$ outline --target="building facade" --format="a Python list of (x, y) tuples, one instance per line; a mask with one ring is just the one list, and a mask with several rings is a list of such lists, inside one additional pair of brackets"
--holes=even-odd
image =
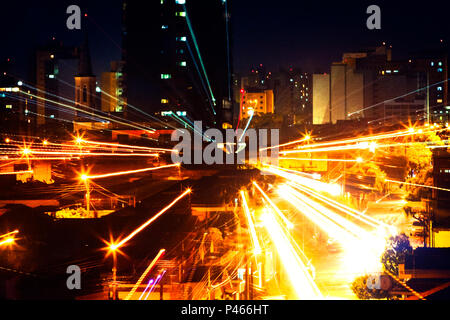
[(209, 1), (175, 0), (149, 1), (125, 0), (123, 6), (124, 27), (123, 34), (123, 58), (125, 65), (126, 96), (128, 104), (153, 114), (163, 111), (186, 111), (189, 120), (202, 120), (212, 126), (221, 127), (222, 123), (232, 121), (232, 105), (233, 99), (231, 79), (232, 71), (230, 20), (230, 1)]

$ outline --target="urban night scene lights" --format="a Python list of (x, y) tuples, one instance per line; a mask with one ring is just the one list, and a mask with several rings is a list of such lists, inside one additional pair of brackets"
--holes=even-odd
[(0, 53), (0, 299), (53, 301), (108, 300), (115, 306), (133, 304), (131, 311), (143, 306), (150, 317), (160, 311), (166, 319), (236, 318), (286, 319), (307, 314), (309, 303), (317, 314), (325, 310), (348, 315), (353, 308), (326, 307), (330, 300), (383, 300), (382, 304), (401, 308), (391, 300), (450, 300), (450, 183), (449, 16), (442, 0), (431, 0), (418, 4), (406, 1), (382, 1), (371, 4), (310, 1), (190, 0), (52, 1), (6, 2), (1, 11), (2, 43)]

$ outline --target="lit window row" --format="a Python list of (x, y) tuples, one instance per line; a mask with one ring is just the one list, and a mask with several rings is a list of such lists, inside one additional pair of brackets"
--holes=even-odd
[(169, 74), (161, 74), (161, 79), (171, 79), (171, 75)]

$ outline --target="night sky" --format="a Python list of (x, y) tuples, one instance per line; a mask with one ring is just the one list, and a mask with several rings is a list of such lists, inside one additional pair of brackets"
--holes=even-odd
[[(446, 1), (428, 0), (421, 3), (410, 1), (319, 1), (279, 0), (275, 1), (261, 0), (234, 0), (232, 9), (234, 65), (236, 71), (246, 71), (253, 65), (262, 63), (272, 69), (282, 66), (292, 65), (302, 67), (306, 72), (327, 71), (331, 62), (340, 60), (343, 52), (350, 52), (369, 46), (379, 45), (384, 41), (393, 46), (394, 58), (406, 58), (409, 53), (439, 46), (439, 39), (448, 40), (450, 14), (445, 5)], [(69, 45), (78, 45), (82, 40), (82, 32), (88, 28), (94, 71), (97, 75), (108, 70), (110, 61), (121, 59), (121, 0), (83, 1), (23, 1), (3, 2), (0, 17), (0, 24), (2, 32), (0, 58), (10, 57), (16, 61), (17, 73), (26, 75), (29, 58), (35, 46), (44, 43), (53, 36)], [(78, 4), (89, 16), (83, 23), (82, 31), (71, 31), (66, 28), (66, 8), (72, 4)], [(382, 30), (373, 31), (366, 29), (366, 7), (371, 4), (376, 4), (381, 7), (382, 17)], [(218, 0), (194, 0), (198, 1), (220, 1)]]

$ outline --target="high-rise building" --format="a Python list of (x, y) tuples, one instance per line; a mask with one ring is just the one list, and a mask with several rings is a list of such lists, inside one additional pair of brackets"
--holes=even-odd
[(0, 61), (0, 126), (2, 133), (7, 134), (34, 135), (35, 131), (36, 112), (35, 99), (22, 92), (23, 89), (30, 93), (30, 89), (22, 87), (23, 83), (15, 77), (10, 74), (12, 67), (12, 62), (10, 58)]
[(274, 95), (272, 90), (254, 90), (249, 92), (244, 91), (242, 95), (242, 104), (240, 112), (240, 119), (246, 118), (254, 114), (259, 114), (274, 113)]
[(124, 84), (123, 68), (124, 64), (123, 61), (112, 61), (111, 64), (111, 71), (107, 72), (103, 72), (101, 76), (101, 89), (102, 93), (101, 108), (102, 112), (115, 113), (118, 115), (124, 115), (126, 108), (126, 98), (124, 95), (125, 91)]
[[(84, 42), (81, 47), (80, 52), (78, 71), (74, 78), (75, 78), (75, 106), (79, 109), (87, 111), (90, 113), (95, 109), (99, 108), (98, 104), (98, 100), (96, 92), (96, 78), (92, 71), (92, 67), (87, 36)], [(77, 111), (77, 115), (79, 119), (83, 119), (86, 115), (81, 111)]]
[(313, 101), (313, 124), (315, 125), (326, 124), (331, 122), (330, 97), (330, 75), (325, 73), (326, 74), (313, 74), (313, 83), (312, 87), (313, 95), (312, 99)]
[(44, 130), (50, 129), (54, 125), (59, 127), (62, 123), (57, 121), (57, 118), (73, 118), (73, 113), (65, 109), (58, 106), (58, 103), (68, 103), (60, 97), (73, 101), (75, 97), (73, 90), (73, 76), (79, 54), (78, 48), (65, 46), (54, 38), (47, 45), (40, 47), (36, 51), (36, 66), (35, 81), (37, 90), (36, 93), (37, 97), (36, 101), (37, 126)]
[(173, 0), (149, 1), (125, 0), (123, 4), (124, 15), (123, 46), (123, 59), (125, 63), (126, 98), (128, 104), (154, 114), (163, 111), (186, 111), (187, 117), (193, 120), (205, 120), (209, 125), (220, 127), (222, 122), (232, 122), (232, 87), (231, 83), (232, 67), (230, 40), (230, 1), (220, 0), (213, 1)]
[[(333, 123), (342, 120), (364, 118), (370, 123), (384, 124), (389, 123), (428, 121), (439, 122), (443, 123), (448, 122), (447, 98), (448, 94), (447, 77), (447, 60), (445, 56), (435, 55), (426, 58), (418, 57), (403, 61), (392, 61), (391, 47), (383, 46), (361, 52), (351, 53), (345, 53), (341, 62), (332, 63), (328, 87), (326, 83), (326, 75), (314, 75), (313, 96), (313, 112), (314, 124)], [(329, 94), (330, 100), (328, 104), (326, 100)]]

